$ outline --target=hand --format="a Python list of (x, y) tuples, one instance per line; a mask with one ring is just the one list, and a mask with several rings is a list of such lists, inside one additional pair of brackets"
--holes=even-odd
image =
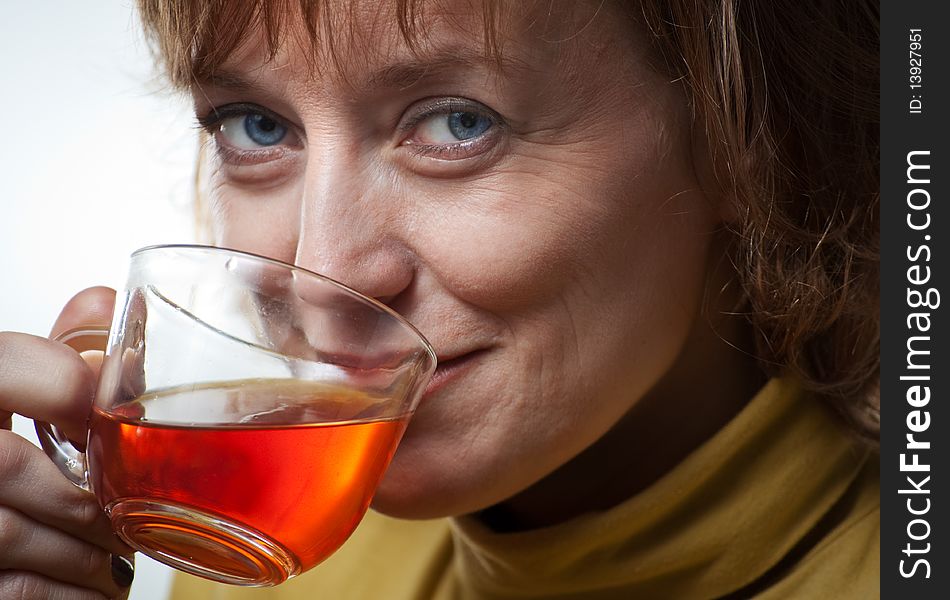
[[(97, 366), (87, 364), (75, 351), (60, 343), (27, 334), (0, 331), (0, 598), (13, 600), (42, 599), (85, 600), (126, 597), (131, 579), (130, 561), (123, 565), (119, 555), (131, 558), (133, 552), (112, 533), (110, 523), (92, 494), (70, 483), (39, 448), (10, 431), (13, 413), (54, 424), (81, 448), (85, 445), (87, 419), (96, 386)], [(81, 326), (109, 326), (115, 292), (106, 288), (91, 288), (76, 295), (64, 308), (53, 329), (53, 335)]]

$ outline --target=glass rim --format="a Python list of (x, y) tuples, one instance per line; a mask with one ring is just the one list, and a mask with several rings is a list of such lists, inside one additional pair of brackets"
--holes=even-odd
[(403, 316), (385, 304), (354, 289), (332, 278), (302, 267), (273, 258), (246, 251), (212, 245), (176, 243), (172, 244), (156, 244), (145, 246), (134, 251), (130, 255), (130, 259), (146, 253), (162, 250), (181, 250), (222, 253), (233, 255), (239, 258), (271, 264), (294, 272), (298, 272), (328, 284), (349, 295), (353, 296), (395, 319), (401, 325), (417, 337), (426, 353), (430, 356), (433, 365), (437, 364), (437, 356), (429, 341), (416, 327)]

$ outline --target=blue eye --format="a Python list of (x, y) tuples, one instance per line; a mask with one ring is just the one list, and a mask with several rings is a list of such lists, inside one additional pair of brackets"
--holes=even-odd
[(431, 112), (417, 123), (413, 134), (409, 139), (410, 143), (448, 146), (470, 141), (483, 137), (496, 123), (495, 118), (487, 112), (468, 110), (456, 110), (452, 111), (441, 111)]
[(244, 121), (244, 129), (248, 137), (254, 142), (262, 146), (269, 146), (277, 144), (284, 138), (287, 132), (287, 128), (276, 121), (260, 113), (250, 113), (245, 116)]
[(462, 141), (474, 138), (482, 134), (492, 126), (492, 121), (486, 116), (478, 113), (470, 112), (452, 112), (447, 115), (447, 125), (449, 130), (458, 140)]
[(242, 150), (259, 150), (263, 148), (294, 143), (296, 139), (289, 127), (281, 121), (265, 112), (256, 110), (251, 107), (236, 105), (222, 108), (215, 112), (214, 117), (206, 119), (205, 127), (215, 133), (219, 141), (227, 146)]

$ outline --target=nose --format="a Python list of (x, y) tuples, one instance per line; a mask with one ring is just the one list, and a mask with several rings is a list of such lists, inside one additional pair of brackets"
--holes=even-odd
[(414, 261), (401, 227), (405, 220), (397, 213), (400, 203), (395, 201), (393, 187), (385, 183), (389, 178), (372, 176), (369, 165), (362, 164), (358, 153), (326, 151), (308, 158), (301, 210), (300, 226), (295, 260), (298, 265), (338, 281), (368, 296), (389, 304), (412, 283), (414, 272)]

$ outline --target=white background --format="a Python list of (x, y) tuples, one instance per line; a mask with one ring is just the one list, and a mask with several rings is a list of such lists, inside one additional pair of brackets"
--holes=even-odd
[[(85, 2), (46, 0), (39, 2), (4, 2), (0, 30), (0, 182), (0, 329), (46, 335), (61, 307), (76, 292), (91, 285), (121, 286), (129, 252), (144, 245), (167, 242), (189, 242), (195, 240), (191, 209), (196, 143), (192, 117), (187, 102), (164, 89), (158, 81), (129, 0)], [(168, 569), (139, 555), (131, 600), (160, 600), (168, 593)], [(27, 435), (32, 428), (30, 422), (17, 419), (14, 430)]]

